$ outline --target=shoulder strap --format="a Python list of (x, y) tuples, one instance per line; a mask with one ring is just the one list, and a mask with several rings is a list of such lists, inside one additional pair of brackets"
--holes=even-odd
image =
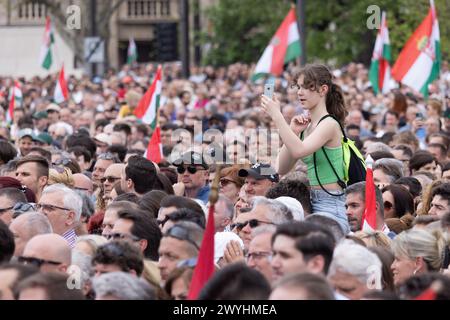
[[(324, 147), (321, 148), (328, 162), (331, 167), (333, 172), (338, 180), (337, 182), (339, 186), (343, 189), (347, 188), (346, 187), (346, 183), (340, 179), (340, 178), (330, 160), (326, 152)], [(334, 196), (340, 196), (345, 194), (343, 193), (336, 195), (329, 192), (324, 188), (319, 179), (318, 172), (317, 174), (316, 157), (316, 151), (313, 155), (314, 166), (316, 178), (321, 188), (328, 194)], [(347, 138), (345, 134), (344, 130), (341, 124), (337, 119), (337, 118), (330, 114), (327, 114), (320, 119), (317, 125), (322, 121), (327, 118), (330, 117), (337, 121), (341, 129), (342, 133), (344, 137), (344, 142), (347, 142)]]
[(319, 120), (319, 121), (317, 125), (323, 120), (329, 117), (333, 118), (339, 125), (342, 133), (343, 135), (344, 142), (347, 142), (347, 137), (344, 129), (341, 123), (334, 115), (328, 114), (324, 116)]

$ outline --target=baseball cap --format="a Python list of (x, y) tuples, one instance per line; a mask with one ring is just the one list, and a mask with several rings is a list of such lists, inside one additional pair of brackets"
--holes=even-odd
[(97, 134), (94, 138), (94, 140), (96, 140), (100, 142), (104, 143), (108, 145), (111, 145), (111, 136), (105, 133), (99, 133), (101, 134)]
[(46, 144), (51, 145), (53, 141), (53, 139), (48, 133), (42, 132), (44, 133), (40, 133), (37, 137), (36, 136), (33, 140)]
[(273, 182), (279, 182), (279, 177), (278, 173), (276, 173), (275, 169), (270, 166), (270, 164), (257, 163), (253, 165), (248, 169), (240, 169), (238, 173), (239, 176), (244, 178), (248, 176), (255, 178), (256, 180), (260, 180), (267, 179)]
[(186, 164), (200, 165), (206, 169), (210, 168), (209, 167), (202, 154), (194, 151), (190, 151), (185, 153), (181, 156), (181, 158), (176, 159), (173, 163), (173, 165), (178, 167), (183, 165)]
[(53, 103), (49, 104), (46, 108), (46, 110), (47, 112), (52, 111), (60, 112), (61, 110), (61, 109), (57, 104)]
[(48, 113), (45, 111), (41, 111), (34, 113), (32, 117), (34, 119), (43, 119), (48, 118)]
[(19, 130), (18, 134), (18, 138), (21, 139), (27, 136), (28, 136), (34, 140), (35, 138), (35, 134), (34, 134), (32, 129), (28, 128), (24, 128), (26, 129)]

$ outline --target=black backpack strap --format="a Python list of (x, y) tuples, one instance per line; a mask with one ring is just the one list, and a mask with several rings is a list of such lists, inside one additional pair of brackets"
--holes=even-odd
[[(342, 189), (346, 189), (346, 183), (340, 179), (340, 178), (330, 160), (326, 152), (324, 147), (321, 148), (328, 162), (331, 167), (333, 172), (338, 180), (337, 183)], [(345, 194), (344, 192), (340, 194), (333, 194), (326, 190), (321, 183), (317, 172), (316, 157), (316, 152), (314, 152), (313, 156), (314, 166), (316, 178), (319, 184), (323, 191), (324, 191), (328, 194), (334, 196), (341, 196)], [(344, 131), (342, 126), (338, 120), (333, 115), (327, 114), (320, 119), (317, 125), (323, 120), (329, 117), (330, 117), (337, 121), (339, 125), (344, 136), (344, 140), (346, 143), (347, 139), (347, 138)]]

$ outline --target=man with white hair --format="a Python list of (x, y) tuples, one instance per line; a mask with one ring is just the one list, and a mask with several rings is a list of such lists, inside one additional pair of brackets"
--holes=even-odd
[(335, 248), (328, 275), (328, 279), (333, 286), (337, 293), (353, 300), (360, 300), (366, 292), (374, 289), (381, 290), (382, 264), (377, 255), (361, 245), (356, 243), (351, 240), (344, 240)]
[(15, 246), (14, 256), (17, 257), (22, 255), (24, 248), (30, 239), (37, 235), (44, 234), (53, 233), (52, 228), (50, 222), (46, 216), (36, 212), (27, 212), (20, 215), (12, 221), (9, 227), (14, 236)]
[[(223, 195), (219, 195), (218, 201), (215, 205), (214, 216), (215, 232), (223, 232), (231, 223), (234, 211), (234, 207), (233, 204), (229, 198)], [(209, 202), (208, 207), (209, 209)]]
[(62, 184), (54, 184), (45, 188), (37, 205), (37, 209), (48, 218), (53, 228), (53, 232), (62, 236), (69, 244), (72, 249), (75, 245), (76, 237), (75, 229), (79, 223), (81, 215), (83, 202), (81, 197), (74, 191)]
[(155, 300), (155, 294), (153, 288), (145, 281), (130, 274), (123, 272), (109, 272), (93, 279), (93, 286), (96, 296), (96, 300)]
[(275, 200), (280, 202), (284, 204), (291, 212), (293, 216), (293, 219), (297, 221), (302, 221), (305, 219), (304, 215), (304, 211), (301, 203), (296, 199), (292, 197), (286, 196), (282, 196), (275, 199)]
[(293, 220), (292, 212), (290, 211), (288, 207), (279, 201), (274, 200), (259, 196), (255, 196), (253, 199), (253, 203), (251, 211), (239, 215), (234, 222), (233, 226), (236, 230), (243, 241), (246, 249), (247, 249), (252, 238), (252, 229), (260, 225), (277, 225), (288, 222)]

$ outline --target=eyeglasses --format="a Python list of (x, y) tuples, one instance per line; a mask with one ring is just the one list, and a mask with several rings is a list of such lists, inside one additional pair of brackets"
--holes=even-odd
[(52, 164), (54, 165), (59, 166), (61, 165), (66, 166), (72, 163), (71, 159), (66, 158), (62, 158), (60, 159), (59, 159)]
[(191, 238), (189, 233), (188, 230), (183, 227), (178, 225), (173, 225), (167, 232), (165, 236), (168, 237), (172, 237), (178, 239), (178, 240), (187, 241), (193, 245), (197, 250), (201, 250), (200, 249), (193, 239)]
[(86, 191), (90, 191), (90, 189), (86, 188), (77, 187), (73, 187), (74, 190)]
[(182, 167), (184, 166), (180, 166), (178, 167), (177, 168), (177, 172), (180, 174), (184, 174), (186, 170), (190, 173), (193, 174), (200, 170), (206, 170), (203, 168), (198, 168), (194, 166)]
[(271, 261), (272, 257), (272, 252), (268, 252), (258, 251), (257, 252), (253, 252), (249, 253), (248, 254), (246, 258), (248, 262), (250, 259), (259, 260), (265, 257), (270, 261)]
[(255, 219), (252, 219), (242, 223), (236, 223), (231, 225), (231, 229), (232, 231), (235, 227), (238, 231), (240, 231), (248, 224), (252, 229), (257, 227), (258, 226), (263, 223), (266, 224), (270, 224), (274, 225), (274, 223), (270, 222), (263, 221)]
[(227, 179), (223, 178), (221, 179), (220, 179), (219, 183), (220, 187), (225, 187), (231, 183), (235, 183), (234, 181)]
[(41, 259), (33, 257), (29, 257), (19, 256), (17, 260), (20, 264), (27, 265), (33, 265), (39, 268), (44, 264), (45, 264), (59, 265), (63, 263), (54, 261)]
[(53, 205), (47, 204), (36, 204), (36, 210), (41, 211), (47, 212), (52, 211), (56, 211), (54, 210), (58, 209), (66, 211), (71, 211), (71, 209), (66, 208)]
[(36, 210), (36, 205), (33, 203), (27, 203), (19, 202), (14, 205), (13, 210), (14, 211), (13, 218), (14, 219), (23, 213), (33, 210)]
[(13, 209), (14, 207), (15, 206), (10, 206), (12, 207), (2, 208), (0, 210), (0, 214), (2, 214), (9, 210)]
[(388, 210), (392, 209), (394, 205), (390, 202), (388, 201), (384, 201), (384, 208)]
[(141, 239), (135, 236), (130, 234), (118, 233), (111, 233), (105, 236), (109, 240), (120, 240), (127, 239), (127, 238), (132, 240), (133, 241), (140, 241)]
[(116, 181), (122, 179), (119, 177), (107, 176), (109, 177), (104, 177), (100, 179), (101, 183), (106, 183), (104, 182), (108, 181), (108, 183), (112, 184), (116, 182)]

